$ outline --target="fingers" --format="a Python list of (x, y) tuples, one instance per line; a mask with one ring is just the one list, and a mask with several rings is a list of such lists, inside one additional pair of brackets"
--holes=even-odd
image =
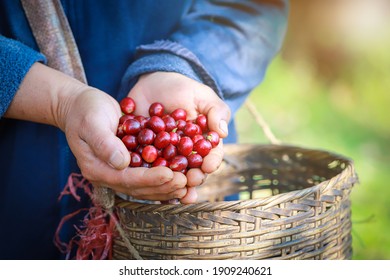
[(194, 168), (189, 170), (186, 175), (187, 177), (187, 191), (185, 195), (179, 201), (183, 204), (187, 204), (196, 203), (197, 199), (198, 196), (196, 191), (196, 187), (201, 185), (205, 180), (206, 179), (206, 175), (202, 170), (198, 168)]
[(218, 169), (221, 164), (223, 160), (224, 152), (222, 139), (219, 144), (215, 148), (211, 149), (210, 153), (205, 157), (202, 164), (201, 169), (204, 173), (210, 173), (214, 172)]
[(187, 190), (186, 195), (181, 198), (180, 201), (183, 204), (189, 204), (196, 203), (198, 196), (195, 187), (188, 187)]
[(123, 143), (113, 132), (98, 125), (91, 125), (93, 126), (89, 129), (89, 133), (82, 135), (83, 139), (89, 146), (96, 157), (105, 162), (113, 168), (118, 169), (124, 169), (129, 165), (130, 161), (130, 155), (127, 149)]
[(230, 109), (227, 104), (222, 101), (216, 94), (210, 90), (211, 92), (212, 100), (206, 104), (206, 106), (201, 113), (205, 113), (207, 115), (208, 125), (209, 129), (218, 133), (221, 138), (224, 138), (228, 136), (228, 122), (229, 124), (231, 114)]
[(204, 181), (206, 179), (206, 175), (201, 169), (197, 168), (189, 169), (186, 175), (187, 177), (187, 186), (191, 187), (195, 187), (201, 185)]
[(123, 169), (128, 166), (130, 160), (130, 156), (125, 146), (119, 138), (115, 136), (118, 125), (119, 119), (121, 115), (119, 104), (110, 96), (98, 90), (89, 87), (88, 89), (75, 96), (72, 100), (71, 110), (66, 115), (66, 120), (65, 131), (69, 145), (77, 158), (84, 156), (83, 152), (91, 152), (78, 147), (81, 143), (85, 142), (95, 156), (115, 169)]
[(165, 185), (169, 186), (173, 185), (171, 189), (166, 189), (165, 192), (170, 192), (175, 190), (177, 185), (185, 185), (187, 182), (183, 182), (183, 178), (177, 177), (170, 169), (165, 167), (145, 168), (128, 168), (121, 170), (117, 170), (104, 166), (96, 165), (88, 170), (83, 170), (86, 176), (90, 177), (90, 179), (100, 184), (106, 184), (112, 188), (130, 195), (137, 195), (141, 194), (138, 189), (143, 188), (148, 188)]
[[(223, 156), (222, 140), (204, 159), (201, 168), (189, 170), (186, 175), (173, 171), (166, 167), (142, 168), (132, 168), (128, 167), (130, 160), (130, 153), (120, 139), (115, 135), (118, 124), (120, 112), (117, 106), (106, 106), (111, 101), (104, 97), (98, 98), (96, 94), (86, 95), (75, 104), (80, 104), (70, 115), (72, 120), (67, 127), (67, 136), (72, 150), (77, 158), (80, 169), (86, 178), (97, 185), (103, 185), (111, 188), (118, 192), (124, 193), (139, 199), (156, 200), (167, 200), (175, 198), (181, 199), (183, 203), (194, 203), (197, 196), (195, 188), (203, 183), (207, 174), (216, 171), (222, 162)], [(189, 119), (193, 115), (203, 114), (207, 116), (209, 129), (218, 133), (222, 139), (228, 135), (228, 123), (230, 119), (230, 111), (228, 106), (208, 87), (200, 84), (187, 78), (172, 74), (162, 73), (151, 76), (146, 76), (140, 80), (130, 93), (137, 103), (136, 114), (147, 116), (149, 105), (156, 100), (165, 104), (168, 112), (173, 108), (182, 108), (189, 112)], [(75, 116), (78, 111), (82, 118)]]
[[(185, 196), (187, 192), (186, 184), (187, 180), (185, 175), (179, 172), (172, 172), (173, 176), (172, 180), (162, 184), (158, 185), (157, 184), (146, 186), (147, 185), (132, 186), (132, 190), (130, 192), (132, 196), (141, 199), (162, 201), (177, 198), (181, 198)], [(149, 168), (153, 172), (157, 172), (156, 168)]]
[(226, 106), (217, 106), (217, 105), (211, 108), (207, 116), (209, 129), (218, 133), (221, 138), (224, 138), (228, 136), (228, 124), (230, 117), (230, 111), (228, 107), (223, 103)]
[(186, 186), (187, 184), (187, 179), (185, 175), (179, 172), (174, 172), (168, 168), (164, 167), (142, 168), (126, 168), (122, 170), (115, 170), (96, 158), (92, 161), (88, 161), (88, 163), (79, 163), (83, 176), (97, 186), (105, 186), (110, 188), (117, 192), (123, 193), (139, 199), (154, 200), (167, 200), (175, 198), (183, 198), (187, 192)]
[[(84, 177), (96, 186), (105, 186), (110, 188), (117, 192), (123, 193), (139, 199), (158, 200), (166, 200), (174, 198), (182, 198), (186, 193), (187, 177), (183, 174), (178, 172), (174, 172), (170, 169), (162, 166), (150, 168), (133, 168), (127, 167), (123, 169), (114, 169), (98, 156), (102, 154), (95, 150), (84, 140), (80, 138), (76, 142), (72, 140), (73, 146), (73, 152), (78, 155), (77, 162)], [(100, 145), (102, 150), (106, 147), (104, 143)], [(129, 157), (129, 151), (126, 152)]]

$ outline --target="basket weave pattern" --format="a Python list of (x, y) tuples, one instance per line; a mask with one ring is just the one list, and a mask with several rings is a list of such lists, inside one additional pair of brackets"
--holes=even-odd
[[(338, 259), (348, 259), (352, 258), (351, 215), (350, 192), (357, 179), (352, 162), (346, 158), (323, 151), (313, 150), (289, 146), (269, 145), (233, 145), (225, 147), (226, 159), (223, 166), (214, 174), (210, 175), (204, 185), (198, 189), (200, 202), (190, 205), (171, 205), (147, 204), (125, 201), (119, 198), (115, 206), (119, 217), (120, 223), (130, 241), (144, 259)], [(121, 238), (116, 238), (113, 250), (115, 259), (133, 259)], [(240, 193), (240, 199), (229, 201), (223, 201), (226, 196), (235, 193)]]

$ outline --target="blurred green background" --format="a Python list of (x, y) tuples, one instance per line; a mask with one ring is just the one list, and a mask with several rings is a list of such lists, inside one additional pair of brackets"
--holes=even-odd
[[(264, 82), (251, 94), (250, 99), (267, 122), (277, 137), (285, 143), (311, 148), (329, 150), (353, 159), (360, 183), (355, 186), (351, 194), (352, 208), (353, 259), (390, 259), (390, 92), (390, 0), (332, 0), (328, 1), (316, 0), (291, 0), (291, 9), (287, 34), (283, 49), (271, 64), (266, 74)], [(253, 119), (244, 105), (236, 115), (241, 143), (269, 143), (254, 121), (247, 121)]]

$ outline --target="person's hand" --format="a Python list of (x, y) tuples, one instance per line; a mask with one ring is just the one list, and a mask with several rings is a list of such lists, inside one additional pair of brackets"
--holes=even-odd
[(109, 187), (118, 192), (124, 193), (139, 199), (154, 200), (166, 200), (185, 197), (187, 191), (186, 187), (187, 179), (183, 174), (173, 172), (167, 167), (158, 167), (150, 169), (144, 168), (129, 168), (130, 154), (120, 139), (116, 137), (116, 131), (121, 114), (118, 102), (107, 94), (94, 88), (89, 87), (62, 73), (39, 63), (35, 63), (28, 72), (4, 116), (4, 117), (42, 123), (58, 127), (65, 132), (69, 146), (76, 158), (83, 176), (96, 186), (104, 186)]
[[(163, 104), (165, 108), (169, 113), (178, 108), (186, 109), (188, 119), (195, 119), (199, 114), (203, 114), (207, 116), (209, 129), (216, 131), (222, 139), (227, 136), (228, 132), (227, 127), (230, 117), (230, 112), (229, 108), (217, 95), (211, 88), (187, 77), (178, 73), (166, 72), (154, 72), (154, 73), (142, 75), (128, 95), (136, 101), (136, 109), (135, 114), (139, 115), (148, 116), (148, 110), (150, 105), (155, 102), (159, 102)], [(181, 200), (182, 203), (192, 203), (196, 201), (197, 195), (194, 187), (201, 185), (205, 179), (207, 173), (211, 173), (217, 170), (223, 159), (223, 147), (221, 141), (219, 145), (211, 151), (209, 155), (205, 157), (204, 161), (200, 169), (192, 169), (187, 172), (187, 193)]]
[[(114, 191), (126, 194), (138, 199), (162, 201), (178, 198), (187, 203), (196, 201), (192, 191), (185, 186), (196, 186), (202, 180), (196, 179), (197, 170), (188, 173), (188, 182), (187, 177), (181, 173), (171, 171), (168, 167), (141, 168), (129, 168), (130, 154), (120, 139), (116, 137), (116, 131), (121, 114), (118, 102), (107, 94), (94, 88), (89, 87), (62, 73), (39, 63), (35, 63), (28, 72), (7, 111), (3, 117), (31, 121), (56, 126), (64, 131), (69, 145), (76, 158), (83, 176), (96, 186), (111, 187)], [(222, 149), (215, 149), (203, 167), (204, 172), (212, 172), (219, 164), (222, 158)], [(205, 113), (209, 116), (219, 115), (218, 110), (209, 108), (201, 105), (199, 111)], [(184, 108), (195, 115), (185, 104), (186, 97), (182, 97), (182, 103), (176, 105)], [(139, 110), (144, 113), (147, 105), (140, 101)], [(218, 131), (215, 123), (210, 122), (210, 128)], [(203, 87), (208, 92), (204, 85), (199, 88), (192, 88), (197, 91)], [(142, 77), (136, 88), (142, 85)], [(157, 82), (154, 86), (159, 87)], [(163, 103), (169, 104), (162, 99)], [(228, 121), (227, 116), (223, 119)], [(223, 137), (224, 133), (219, 131)], [(191, 92), (187, 97), (191, 96)]]
[(79, 93), (75, 93), (63, 106), (65, 111), (62, 123), (69, 145), (77, 160), (83, 176), (96, 186), (107, 186), (118, 192), (130, 195), (137, 199), (156, 200), (166, 200), (185, 197), (187, 191), (185, 187), (187, 183), (186, 177), (182, 173), (172, 172), (169, 168), (163, 167), (149, 168), (129, 168), (130, 156), (129, 152), (120, 139), (115, 136), (121, 114), (118, 102), (108, 95), (96, 89), (88, 87), (82, 87)]

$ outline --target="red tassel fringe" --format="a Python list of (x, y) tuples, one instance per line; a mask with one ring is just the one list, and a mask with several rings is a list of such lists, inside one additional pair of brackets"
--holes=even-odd
[[(93, 206), (89, 208), (83, 208), (69, 214), (62, 218), (56, 231), (54, 242), (61, 252), (66, 254), (66, 259), (89, 260), (99, 260), (112, 259), (112, 250), (113, 238), (118, 235), (115, 229), (117, 219), (114, 213), (110, 213), (101, 207), (96, 205), (92, 198), (92, 186), (89, 181), (79, 174), (73, 173), (69, 176), (66, 186), (60, 195), (59, 200), (66, 195), (71, 195), (78, 201), (82, 200), (77, 193), (78, 188), (89, 196), (88, 197), (92, 200)], [(59, 235), (64, 224), (72, 218), (81, 213), (82, 212), (86, 212), (80, 227), (74, 226), (77, 232), (75, 236), (67, 243), (61, 241)], [(71, 253), (75, 251), (75, 256), (71, 257)]]

